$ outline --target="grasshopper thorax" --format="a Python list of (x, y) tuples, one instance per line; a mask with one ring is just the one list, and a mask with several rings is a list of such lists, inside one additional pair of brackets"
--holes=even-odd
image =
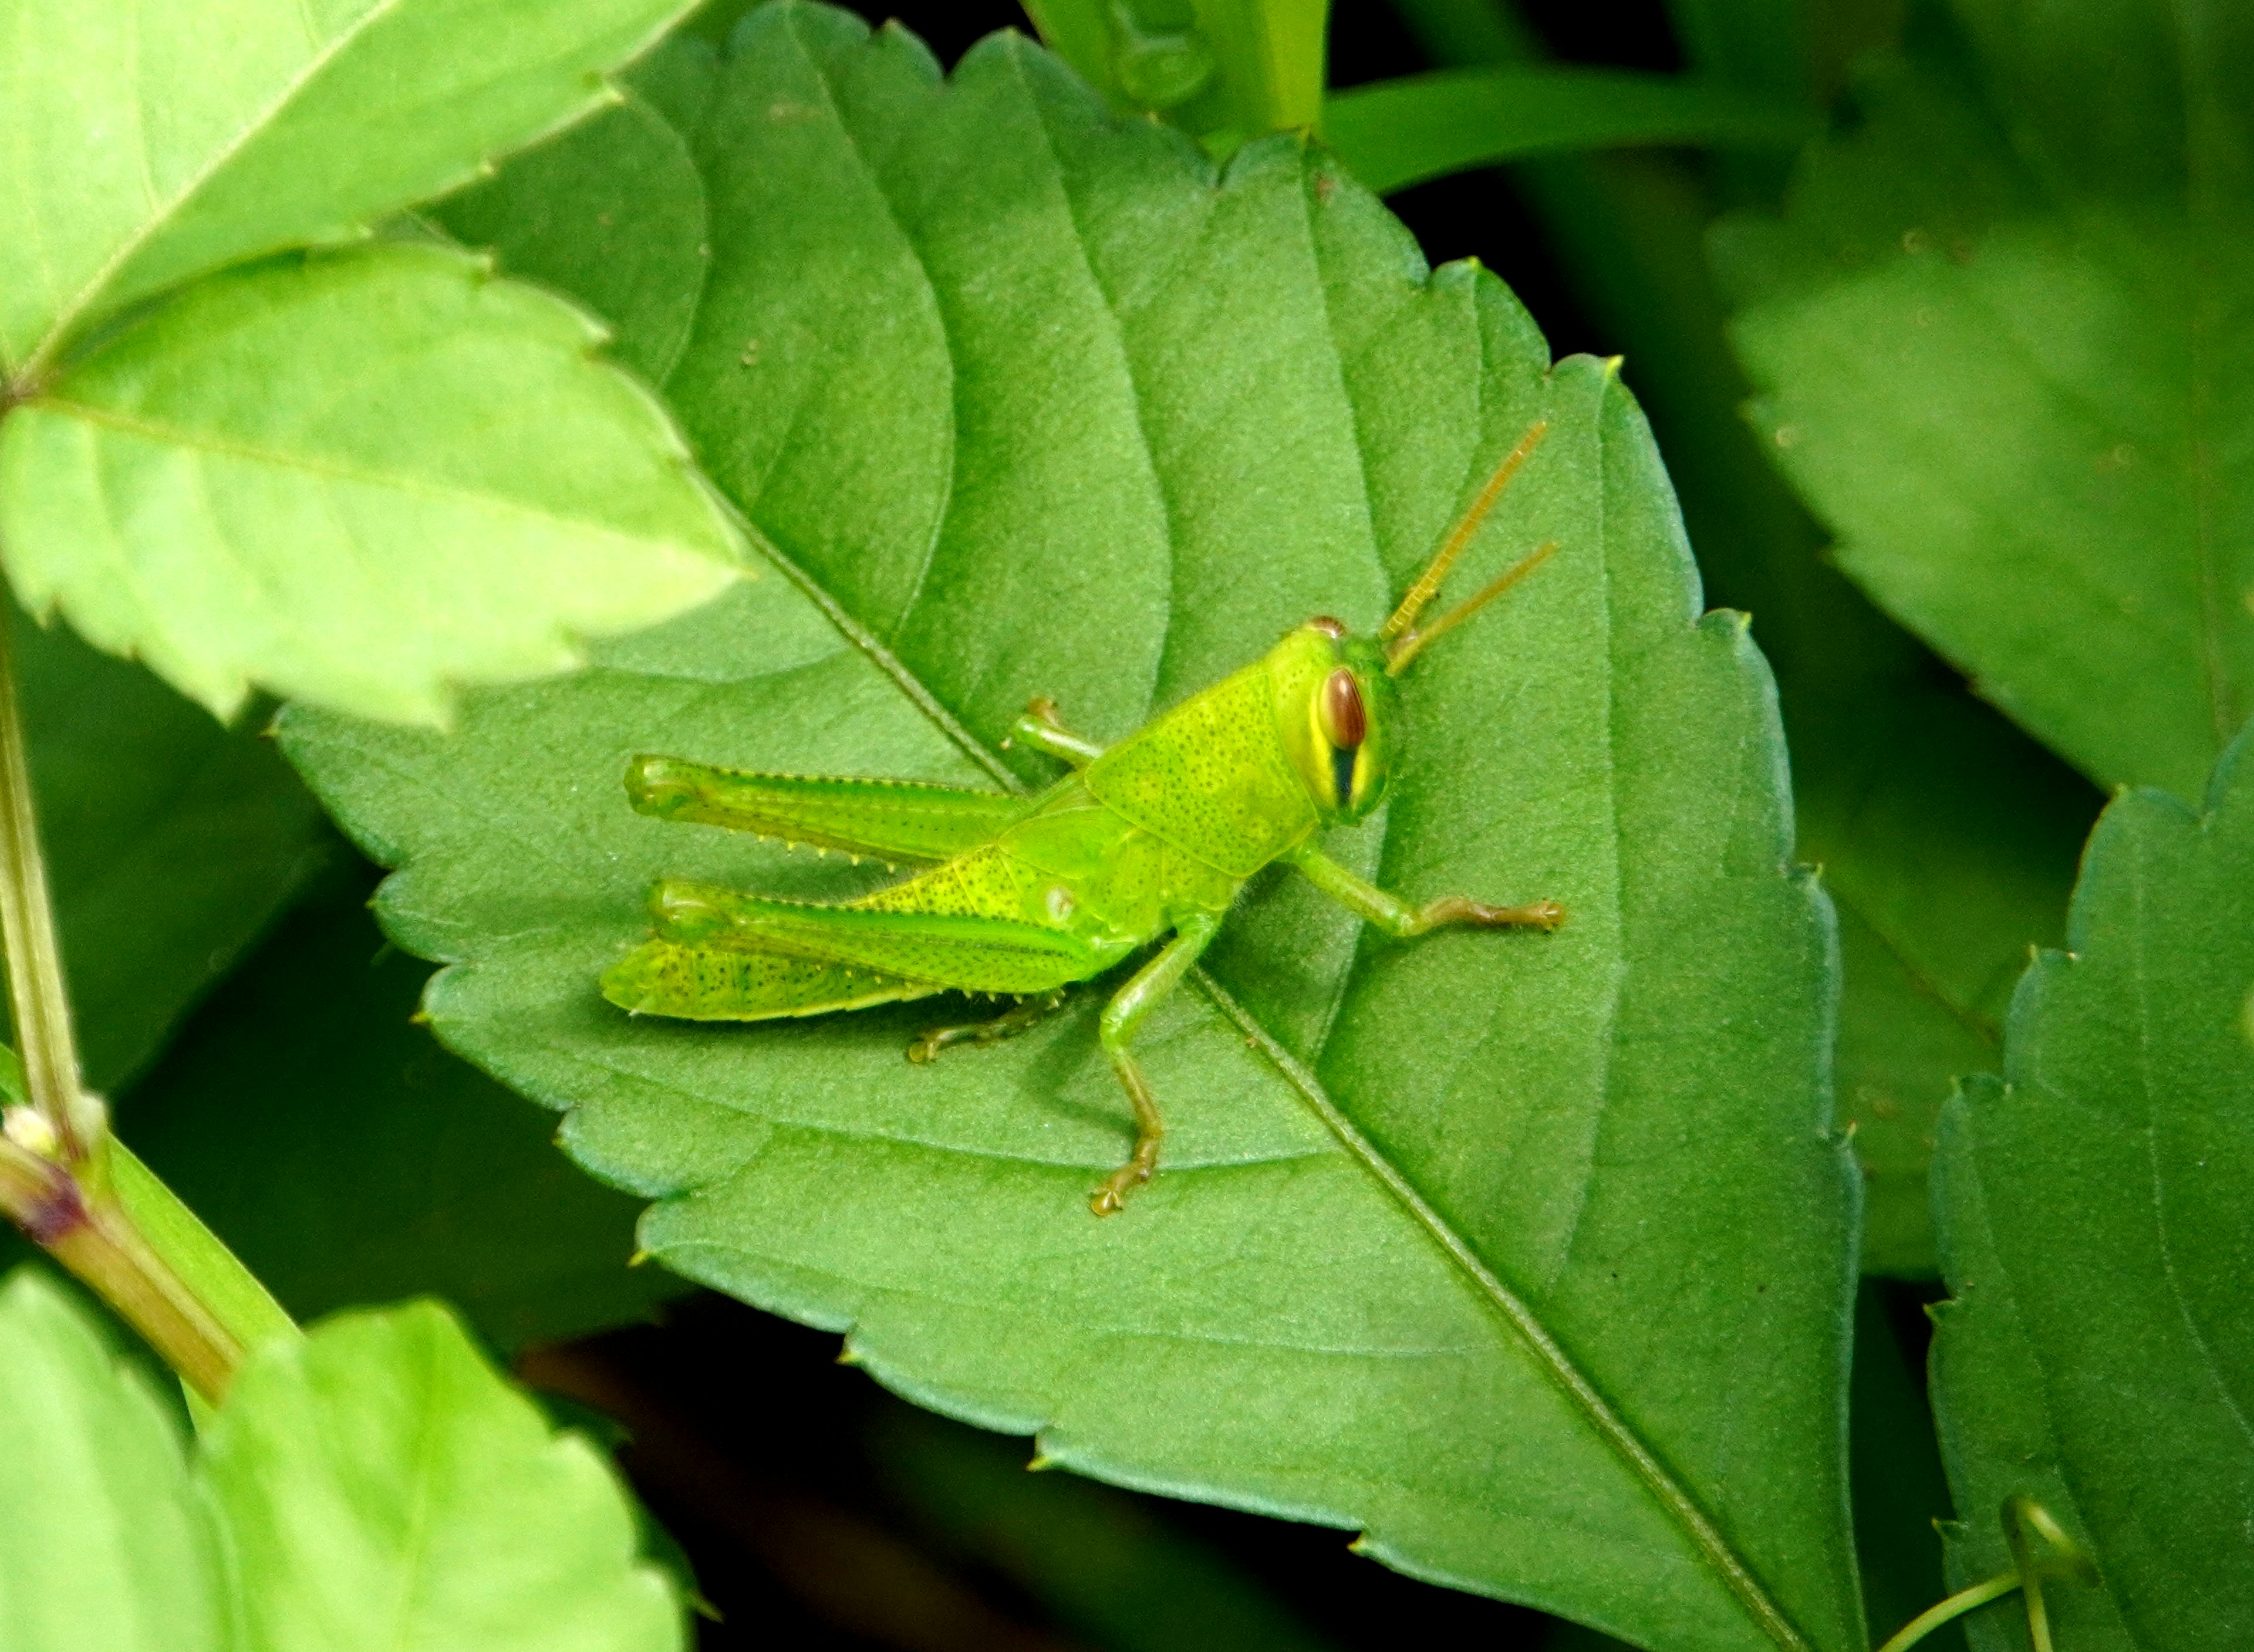
[(1267, 658), (1279, 732), (1291, 764), (1326, 823), (1359, 821), (1381, 802), (1390, 778), (1396, 729), (1394, 683), (1386, 673), (1386, 649), (1376, 638), (1352, 638), (1340, 621), (1320, 615), (1286, 634)]

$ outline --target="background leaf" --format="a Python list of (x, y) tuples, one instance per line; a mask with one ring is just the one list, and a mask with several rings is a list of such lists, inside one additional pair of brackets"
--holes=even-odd
[[(695, 617), (604, 649), (592, 674), (472, 699), (452, 740), (293, 712), (287, 747), (367, 846), (405, 868), (381, 904), (402, 943), (450, 962), (427, 1001), (443, 1038), (570, 1116), (566, 1142), (598, 1174), (663, 1200), (643, 1238), (670, 1265), (757, 1303), (839, 1329), (881, 1380), (956, 1415), (1041, 1435), (1049, 1458), (1132, 1483), (1369, 1529), (1366, 1549), (1421, 1574), (1542, 1603), (1671, 1646), (1752, 1646), (1772, 1640), (1716, 1567), (1742, 1564), (1820, 1646), (1859, 1642), (1838, 1459), (1849, 1247), (1844, 1157), (1822, 1134), (1829, 935), (1820, 897), (1789, 874), (1778, 744), (1760, 663), (1730, 617), (1704, 620), (1669, 495), (1633, 407), (1594, 362), (1559, 369), (1502, 290), (1462, 267), (1432, 276), (1366, 195), (1287, 142), (1248, 149), (1220, 188), (1193, 149), (1157, 127), (1110, 122), (1040, 53), (1005, 39), (972, 54), (948, 90), (912, 41), (788, 5), (746, 24), (697, 140), (716, 253), (690, 345), (668, 384), (712, 468), (813, 587), (761, 581)], [(628, 752), (662, 748), (771, 766), (967, 780), (1029, 693), (1057, 692), (1075, 724), (1115, 738), (1318, 608), (1367, 626), (1494, 458), (1544, 410), (1553, 429), (1490, 545), (1554, 536), (1568, 548), (1540, 583), (1417, 682), (1418, 766), (1383, 825), (1340, 847), (1395, 886), (1554, 892), (1576, 915), (1548, 944), (1382, 946), (1292, 890), (1268, 890), (1242, 915), (1214, 971), (1244, 993), (1244, 1019), (1179, 1000), (1146, 1043), (1155, 1083), (1175, 1102), (1168, 1173), (1117, 1223), (1083, 1217), (1085, 1189), (1122, 1152), (1122, 1102), (1091, 1042), (1093, 1003), (1005, 1048), (919, 1072), (900, 1059), (913, 1013), (727, 1032), (626, 1021), (600, 1004), (592, 974), (640, 933), (640, 891), (659, 868), (802, 894), (853, 887), (844, 868), (634, 817), (612, 790)], [(1572, 1409), (1498, 1312), (1507, 1278), (1718, 1523), (1706, 1548)], [(1420, 1186), (1448, 1250), (1376, 1170)]]
[(600, 74), (645, 47), (685, 9), (681, 0), (555, 0), (536, 8), (481, 9), (433, 0), (217, 0), (217, 4), (53, 7), (34, 0), (7, 0), (0, 14), (0, 373), (52, 363), (66, 337), (120, 305), (226, 264), (300, 244), (354, 239), (379, 217), (470, 179), (490, 158), (598, 107), (606, 94)]
[(326, 868), (348, 854), (272, 744), (252, 728), (225, 729), (139, 667), (100, 654), (64, 627), (39, 628), (18, 617), (10, 634), (37, 788), (41, 830), (59, 918), (85, 1079), (96, 1090), (111, 1092), (148, 1066), (181, 1019)]
[(531, 289), (494, 280), (473, 261), (438, 248), (389, 245), (332, 256), (284, 261), (207, 282), (63, 375), (0, 425), (0, 542), (18, 596), (38, 612), (57, 606), (99, 647), (138, 654), (174, 684), (225, 717), (240, 706), (253, 682), (375, 716), (438, 722), (456, 685), (519, 677), (577, 664), (581, 636), (634, 628), (704, 599), (736, 577), (734, 532), (698, 481), (660, 410), (624, 378), (589, 358), (600, 335), (580, 313)]
[(1810, 122), (1801, 110), (1677, 77), (1586, 68), (1513, 66), (1439, 72), (1382, 81), (1334, 94), (1325, 103), (1323, 134), (1366, 185), (1382, 193), (1464, 169), (1550, 153), (1642, 144), (1787, 146), (1807, 136)]
[[(2244, 740), (2220, 769), (2202, 816), (2155, 790), (2125, 794), (2107, 809), (2090, 844), (2064, 951), (2044, 954), (2023, 980), (2010, 1011), (2005, 1082), (1976, 1085), (1946, 1110), (1936, 1178), (1943, 1261), (1955, 1301), (1941, 1316), (1934, 1361), (1934, 1398), (1961, 1523), (1953, 1536), (1950, 1571), (1960, 1586), (2010, 1567), (1996, 1513), (2006, 1494), (2030, 1493), (2091, 1546), (2106, 1583), (2102, 1592), (2061, 1583), (2046, 1591), (2059, 1645), (2088, 1651), (2241, 1647), (2254, 1627), (2254, 1572), (2246, 1564), (2254, 1463), (2244, 1398), (2254, 1376), (2254, 1338), (2241, 1286), (2254, 1254), (2254, 1218), (2244, 1194), (2254, 1174), (2254, 1051), (2239, 1026), (2254, 963), (2254, 772)], [(1969, 1621), (1975, 1646), (2000, 1648), (2025, 1643), (2008, 1603)]]
[(1840, 564), (1873, 597), (1972, 676), (1980, 691), (2100, 783), (2152, 783), (2196, 796), (2217, 753), (2254, 708), (2254, 538), (2246, 534), (2249, 324), (2247, 120), (2254, 28), (2239, 10), (2216, 11), (2198, 27), (2114, 1), (2034, 16), (1999, 0), (1964, 0), (1955, 10), (1978, 46), (1968, 62), (1943, 44), (1871, 66), (1856, 85), (1860, 122), (1811, 151), (1781, 225), (1745, 223), (1721, 244), (1742, 307), (1734, 336), (1763, 396), (1756, 415), (1796, 484), (1841, 536)]
[(1267, 132), (1312, 129), (1320, 116), (1325, 72), (1325, 38), (1328, 6), (1324, 0), (1034, 0), (1026, 9), (1045, 41), (1123, 113), (1153, 113), (1223, 149)]
[(164, 1061), (118, 1105), (120, 1128), (138, 1152), (302, 1321), (348, 1305), (426, 1294), (446, 1296), (481, 1335), (507, 1349), (633, 1320), (685, 1287), (657, 1267), (629, 1268), (636, 1202), (589, 1182), (552, 1145), (552, 1119), (444, 1050), (410, 1019), (428, 970), (384, 946), (363, 905), (367, 886), (354, 877), (286, 922), (189, 1025)]
[(0, 1620), (12, 1652), (141, 1647), (239, 1652), (312, 1647), (410, 1652), (540, 1647), (545, 1652), (632, 1652), (682, 1646), (680, 1607), (661, 1574), (636, 1559), (633, 1515), (607, 1465), (583, 1437), (552, 1435), (536, 1407), (503, 1385), (444, 1310), (430, 1303), (349, 1316), (266, 1346), (248, 1359), (188, 1463), (176, 1417), (107, 1354), (89, 1318), (36, 1268), (21, 1268), (0, 1292), (0, 1362), (10, 1379), (0, 1504), (11, 1538), (0, 1558)]
[[(1721, 203), (1764, 198), (1769, 170), (1753, 157), (1718, 155), (1695, 172), (1659, 153), (1534, 159), (1511, 167), (1508, 188), (1474, 200), (1502, 222), (1522, 207), (1557, 276), (1536, 262), (1532, 279), (1563, 279), (1601, 349), (1625, 353), (1624, 377), (1648, 410), (1713, 600), (1746, 611), (1775, 675), (1792, 759), (1799, 858), (1820, 867), (1838, 913), (1844, 971), (1835, 1069), (1841, 1113), (1852, 1122), (1867, 1185), (1861, 1259), (1866, 1271), (1912, 1278), (1936, 1273), (1927, 1177), (1936, 1116), (1958, 1074), (1995, 1065), (2002, 1000), (2032, 944), (2057, 942), (2080, 844), (2102, 798), (1964, 689), (1960, 679), (1878, 611), (1824, 558), (1824, 539), (1740, 416), (1747, 386), (1722, 335), (1726, 312), (1707, 272), (1704, 239)], [(1693, 73), (1760, 99), (1816, 98), (1858, 36), (1835, 11), (1776, 31), (1770, 8), (1681, 2), (1672, 9)], [(1396, 0), (1396, 8), (1436, 62), (1465, 65), (1525, 60), (1540, 45), (1504, 10), (1443, 0)], [(1512, 268), (1529, 250), (1517, 236), (1492, 236), (1480, 250)]]

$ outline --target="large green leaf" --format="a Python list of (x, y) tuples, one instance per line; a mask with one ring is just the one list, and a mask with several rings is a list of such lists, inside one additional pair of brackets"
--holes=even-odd
[(267, 264), (205, 282), (55, 381), (0, 425), (0, 549), (18, 595), (37, 612), (59, 606), (80, 632), (108, 650), (137, 654), (181, 690), (227, 716), (256, 683), (376, 716), (437, 722), (459, 684), (511, 679), (577, 664), (583, 635), (634, 629), (705, 598), (737, 577), (734, 531), (701, 485), (662, 411), (626, 377), (589, 358), (601, 333), (574, 309), (438, 247), (392, 245)]
[(428, 1303), (342, 1318), (255, 1353), (189, 1458), (177, 1421), (140, 1377), (108, 1354), (91, 1320), (36, 1268), (18, 1269), (0, 1292), (0, 1363), (10, 1400), (0, 1410), (0, 1637), (12, 1652), (81, 1652), (89, 1648), (192, 1652), (356, 1652), (634, 1651), (681, 1647), (681, 1613), (670, 1584), (637, 1555), (634, 1516), (607, 1464), (583, 1437), (552, 1435), (537, 1407), (501, 1383), (445, 1311)]
[(1755, 412), (1788, 474), (1841, 537), (1840, 563), (1878, 600), (1972, 676), (1979, 690), (2100, 783), (2157, 783), (2196, 796), (2217, 753), (2254, 709), (2254, 495), (2248, 484), (2254, 187), (2245, 158), (2254, 64), (2254, 11), (2211, 7), (2197, 26), (2127, 0), (2034, 11), (2006, 0), (1959, 0), (1984, 93), (1951, 52), (1874, 63), (1856, 87), (1860, 120), (1806, 158), (1782, 224), (1743, 224), (1723, 243), (1724, 264), (1743, 304), (1735, 338), (1762, 396)]
[[(447, 962), (425, 1002), (444, 1040), (569, 1116), (565, 1143), (595, 1172), (658, 1200), (642, 1238), (670, 1266), (765, 1306), (841, 1330), (879, 1378), (931, 1406), (1041, 1438), (1051, 1460), (1130, 1483), (1366, 1530), (1366, 1550), (1421, 1575), (1532, 1601), (1669, 1648), (1860, 1643), (1840, 1463), (1852, 1200), (1845, 1156), (1824, 1128), (1831, 942), (1822, 897), (1791, 866), (1780, 745), (1765, 671), (1734, 617), (1699, 618), (1696, 578), (1641, 416), (1600, 363), (1559, 365), (1500, 285), (1466, 266), (1429, 275), (1400, 228), (1327, 161), (1284, 139), (1250, 147), (1223, 178), (1165, 128), (1110, 119), (1043, 53), (1005, 37), (969, 56), (948, 88), (914, 42), (814, 7), (775, 6), (746, 23), (693, 145), (705, 179), (715, 262), (672, 391), (709, 464), (799, 571), (599, 653), (583, 676), (471, 697), (452, 738), (293, 711), (284, 746), (364, 845), (397, 866), (380, 912), (403, 946)], [(916, 1069), (900, 1058), (915, 1012), (724, 1031), (624, 1018), (602, 1004), (593, 976), (641, 932), (640, 893), (661, 870), (806, 895), (859, 886), (842, 865), (634, 816), (615, 789), (627, 753), (656, 748), (761, 766), (995, 783), (994, 744), (1031, 693), (1056, 693), (1074, 724), (1115, 739), (1319, 609), (1368, 627), (1494, 459), (1539, 416), (1550, 433), (1475, 559), (1485, 567), (1543, 537), (1563, 548), (1536, 583), (1418, 668), (1415, 754), (1384, 822), (1336, 845), (1395, 887), (1554, 893), (1574, 913), (1558, 935), (1380, 943), (1294, 886), (1262, 882), (1214, 956), (1217, 986), (1179, 997), (1144, 1040), (1172, 1124), (1166, 1170), (1117, 1221), (1087, 1217), (1087, 1189), (1125, 1151), (1125, 1106), (1093, 1041), (1096, 997), (1009, 1046)]]
[[(2218, 770), (2202, 816), (2159, 791), (2130, 792), (2110, 805), (2091, 840), (2068, 925), (2068, 951), (2043, 954), (2019, 986), (2008, 1021), (2005, 1082), (1975, 1086), (1946, 1110), (1936, 1179), (1944, 1265), (1955, 1299), (1940, 1317), (1933, 1377), (1936, 1412), (1961, 1523), (1952, 1535), (1951, 1577), (1967, 1584), (2011, 1566), (1997, 1512), (2006, 1495), (2028, 1493), (2090, 1544), (2106, 1583), (2102, 1592), (2057, 1585), (2046, 1594), (2060, 1647), (2082, 1651), (2243, 1648), (2254, 1632), (2254, 1580), (2246, 1523), (2254, 1507), (2254, 1446), (2246, 1397), (2254, 1389), (2254, 1323), (2244, 1290), (2254, 1244), (2254, 1054), (2241, 1021), (2254, 974), (2254, 763), (2243, 739)], [(1998, 1648), (2025, 1644), (2005, 1606), (1974, 1621), (1975, 1645)]]
[(65, 340), (118, 306), (222, 265), (295, 245), (354, 239), (381, 215), (472, 179), (490, 158), (600, 106), (608, 94), (601, 74), (648, 45), (685, 6), (682, 0), (549, 0), (538, 6), (478, 7), (439, 0), (137, 0), (88, 6), (0, 0), (0, 376), (52, 363)]
[(119, 1129), (144, 1160), (301, 1320), (358, 1303), (427, 1294), (445, 1296), (482, 1335), (506, 1348), (575, 1335), (637, 1317), (682, 1285), (657, 1267), (628, 1268), (637, 1204), (580, 1176), (551, 1144), (553, 1119), (444, 1051), (410, 1018), (428, 970), (382, 946), (356, 881), (287, 921), (186, 1027), (164, 1060), (119, 1103)]
[(38, 791), (41, 830), (61, 933), (84, 1074), (89, 1086), (108, 1092), (145, 1067), (180, 1019), (326, 864), (346, 852), (271, 743), (249, 728), (228, 731), (138, 667), (100, 654), (63, 627), (40, 628), (18, 618), (10, 634)]

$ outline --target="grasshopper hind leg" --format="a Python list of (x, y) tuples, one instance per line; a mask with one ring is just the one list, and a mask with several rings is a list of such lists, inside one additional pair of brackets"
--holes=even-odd
[(998, 1017), (983, 1022), (937, 1026), (924, 1031), (906, 1046), (908, 1060), (922, 1065), (935, 1060), (942, 1051), (955, 1044), (966, 1042), (984, 1046), (1015, 1036), (1046, 1019), (1063, 1005), (1066, 997), (1063, 989), (1026, 997)]

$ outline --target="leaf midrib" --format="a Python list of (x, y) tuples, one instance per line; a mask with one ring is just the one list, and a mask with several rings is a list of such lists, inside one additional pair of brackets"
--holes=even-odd
[[(177, 215), (229, 161), (243, 151), (329, 64), (380, 20), (396, 11), (403, 0), (377, 0), (326, 47), (318, 48), (262, 107), (164, 203), (150, 213), (57, 312), (47, 330), (24, 364), (19, 378), (34, 383), (50, 364), (74, 326), (130, 261), (150, 244), (158, 231), (177, 220)], [(133, 7), (136, 40), (141, 6), (136, 0)], [(148, 172), (145, 142), (141, 157), (144, 177)]]

